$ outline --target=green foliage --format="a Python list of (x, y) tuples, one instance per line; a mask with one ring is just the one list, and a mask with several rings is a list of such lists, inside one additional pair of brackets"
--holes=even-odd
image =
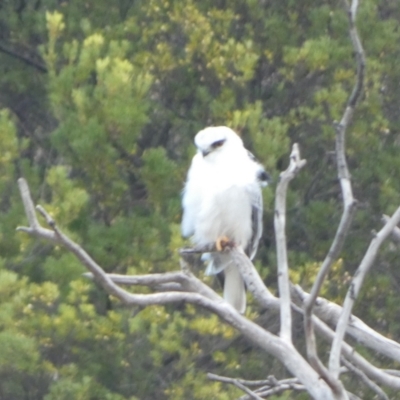
[[(205, 371), (256, 379), (273, 373), (285, 377), (285, 372), (270, 358), (243, 344), (232, 329), (202, 310), (180, 305), (127, 310), (81, 277), (83, 268), (73, 255), (14, 231), (16, 226), (26, 224), (16, 184), (18, 176), (27, 178), (35, 201), (44, 205), (60, 226), (109, 272), (140, 274), (178, 269), (178, 249), (184, 243), (180, 235), (180, 193), (193, 150), (192, 136), (206, 125), (228, 125), (235, 129), (276, 180), (286, 166), (292, 142), (298, 142), (308, 165), (291, 185), (288, 197), (287, 232), (292, 279), (309, 288), (333, 237), (342, 209), (334, 156), (334, 121), (340, 120), (356, 75), (345, 12), (335, 1), (231, 1), (155, 0), (131, 2), (28, 0), (21, 2), (6, 0), (0, 3), (1, 40), (22, 59), (0, 51), (0, 257), (0, 341), (4, 350), (0, 358), (0, 398), (53, 399), (226, 399), (240, 396), (238, 389), (207, 381)], [(323, 294), (339, 303), (370, 239), (370, 229), (379, 229), (381, 214), (395, 211), (400, 197), (400, 127), (398, 85), (399, 32), (400, 5), (394, 2), (361, 1), (357, 23), (367, 55), (366, 87), (347, 137), (347, 154), (356, 196), (360, 205), (348, 242), (323, 289)], [(387, 245), (365, 287), (357, 314), (398, 341), (400, 337), (397, 285), (396, 252)], [(274, 184), (264, 192), (265, 217), (263, 241), (256, 263), (271, 289), (275, 292), (275, 255), (272, 224)], [(250, 303), (248, 317), (259, 319), (259, 309)], [(288, 392), (276, 398), (305, 398)]]
[(0, 343), (3, 349), (0, 359), (0, 371), (33, 372), (39, 359), (39, 353), (35, 342), (33, 339), (11, 331), (4, 330), (0, 334)]

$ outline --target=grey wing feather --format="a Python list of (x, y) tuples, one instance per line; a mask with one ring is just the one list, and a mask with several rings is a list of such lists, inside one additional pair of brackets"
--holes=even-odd
[(258, 185), (254, 185), (249, 193), (251, 197), (252, 207), (251, 215), (252, 233), (250, 240), (245, 250), (246, 253), (250, 259), (253, 259), (256, 254), (258, 246), (262, 233), (262, 216), (263, 210), (262, 195), (260, 187)]

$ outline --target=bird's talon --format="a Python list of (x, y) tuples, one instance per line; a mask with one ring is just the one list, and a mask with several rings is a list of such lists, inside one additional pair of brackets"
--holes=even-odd
[(234, 247), (234, 243), (227, 237), (226, 236), (222, 236), (216, 240), (216, 247), (217, 251), (223, 251)]

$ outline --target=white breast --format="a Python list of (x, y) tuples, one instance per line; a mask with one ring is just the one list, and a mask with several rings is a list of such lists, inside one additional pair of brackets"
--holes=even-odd
[(182, 231), (184, 235), (189, 236), (193, 234), (193, 240), (196, 245), (203, 246), (214, 243), (218, 238), (225, 236), (245, 248), (251, 238), (252, 232), (251, 214), (252, 210), (251, 198), (248, 188), (257, 185), (255, 177), (255, 165), (249, 162), (247, 154), (244, 150), (228, 158), (218, 157), (218, 159), (205, 158), (199, 153), (193, 160), (183, 198), (184, 216), (182, 224)]

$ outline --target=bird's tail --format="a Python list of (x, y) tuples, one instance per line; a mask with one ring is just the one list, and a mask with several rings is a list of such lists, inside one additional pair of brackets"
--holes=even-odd
[(206, 275), (222, 275), (224, 298), (231, 305), (239, 312), (243, 314), (246, 308), (246, 291), (244, 282), (239, 270), (233, 261), (229, 254), (217, 253), (208, 253), (201, 257), (205, 260), (209, 261), (206, 271)]

